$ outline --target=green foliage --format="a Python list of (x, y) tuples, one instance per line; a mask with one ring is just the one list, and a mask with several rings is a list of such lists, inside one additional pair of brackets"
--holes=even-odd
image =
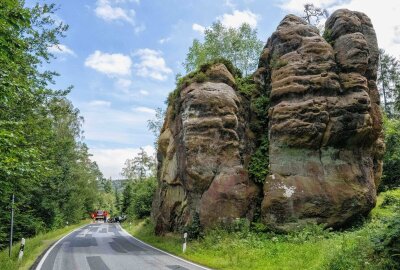
[(156, 189), (157, 183), (155, 177), (150, 177), (141, 181), (133, 182), (132, 181), (127, 184), (123, 192), (124, 200), (123, 205), (122, 212), (127, 214), (131, 218), (141, 219), (150, 216), (151, 211), (152, 203)]
[(211, 27), (205, 30), (203, 43), (196, 39), (193, 42), (186, 57), (184, 64), (186, 71), (189, 72), (196, 70), (202, 65), (219, 58), (224, 58), (229, 60), (233, 65), (239, 69), (245, 74), (249, 74), (257, 68), (258, 60), (263, 44), (257, 37), (257, 31), (253, 29), (247, 24), (243, 24), (237, 29), (224, 27), (220, 21), (213, 23)]
[(71, 88), (61, 91), (51, 89), (56, 73), (43, 68), (42, 63), (49, 63), (53, 57), (48, 48), (59, 44), (59, 38), (63, 38), (68, 27), (62, 23), (56, 24), (53, 15), (56, 9), (54, 4), (38, 4), (31, 8), (26, 8), (23, 1), (3, 0), (0, 4), (0, 203), (0, 250), (7, 244), (10, 215), (10, 197), (15, 194), (15, 240), (32, 236), (40, 232), (64, 226), (67, 222), (74, 223), (87, 216), (87, 212), (93, 210), (97, 197), (97, 182), (101, 175), (96, 163), (91, 161), (87, 146), (81, 141), (81, 130), (82, 120), (78, 111), (66, 97)]
[(203, 227), (201, 226), (199, 213), (196, 212), (193, 217), (192, 222), (188, 225), (182, 230), (182, 233), (188, 233), (188, 240), (193, 240), (198, 239), (204, 237), (204, 234)]
[(382, 97), (382, 103), (383, 109), (389, 118), (396, 116), (398, 116), (398, 112), (400, 109), (400, 61), (394, 57), (388, 54), (386, 54), (384, 50), (380, 49), (379, 52), (380, 59), (378, 67), (378, 72), (377, 85)]
[(156, 166), (156, 162), (155, 157), (150, 155), (142, 148), (140, 148), (140, 152), (132, 159), (127, 159), (125, 162), (125, 166), (122, 170), (121, 175), (125, 177), (126, 179), (134, 181), (140, 181), (145, 179), (150, 176), (155, 175)]
[(256, 85), (251, 76), (236, 79), (238, 91), (250, 100), (250, 108), (253, 115), (250, 123), (250, 127), (254, 133), (259, 135), (256, 140), (256, 147), (253, 154), (252, 154), (248, 168), (249, 174), (252, 180), (256, 183), (261, 185), (264, 183), (269, 171), (269, 151), (268, 128), (268, 118), (267, 114), (269, 106), (269, 98), (267, 93), (257, 85)]
[(381, 207), (386, 207), (396, 205), (400, 205), (400, 198), (399, 198), (392, 194), (385, 194), (383, 200), (381, 204)]
[(386, 150), (384, 155), (383, 162), (383, 175), (379, 189), (382, 190), (398, 186), (400, 186), (400, 120), (395, 118), (390, 119), (384, 115), (383, 121), (383, 125), (385, 137)]
[(251, 157), (248, 170), (251, 178), (257, 183), (259, 184), (263, 184), (269, 172), (269, 143), (268, 136), (263, 136), (262, 142)]
[(274, 54), (271, 59), (270, 64), (271, 68), (274, 69), (278, 69), (287, 65), (289, 63), (285, 60), (281, 60), (276, 54)]
[[(376, 256), (382, 258), (386, 258), (385, 262), (386, 266), (386, 269), (400, 269), (400, 213), (395, 216), (390, 218), (387, 222), (386, 228), (376, 236), (373, 238), (374, 242), (374, 249)], [(398, 204), (397, 210), (400, 210), (399, 203)]]
[(325, 29), (322, 36), (325, 40), (327, 42), (333, 47), (334, 45), (334, 40), (332, 36), (332, 30), (330, 29)]

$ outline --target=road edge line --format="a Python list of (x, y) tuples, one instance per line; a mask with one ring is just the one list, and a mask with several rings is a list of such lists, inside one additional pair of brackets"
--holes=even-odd
[(178, 256), (172, 254), (160, 249), (153, 246), (135, 237), (128, 232), (119, 224), (118, 224), (122, 231), (123, 231), (127, 234), (134, 239), (147, 246), (153, 249), (168, 255), (174, 258), (182, 261), (191, 265), (207, 270), (212, 270), (212, 269), (195, 263), (187, 260)]
[(77, 228), (65, 235), (50, 246), (50, 248), (48, 248), (46, 252), (41, 259), (35, 269), (36, 270), (41, 270), (42, 266), (43, 266), (44, 262), (48, 256), (55, 246), (65, 238), (69, 236), (71, 234), (81, 229), (86, 226), (90, 225), (91, 224), (86, 224), (82, 226), (78, 228)]

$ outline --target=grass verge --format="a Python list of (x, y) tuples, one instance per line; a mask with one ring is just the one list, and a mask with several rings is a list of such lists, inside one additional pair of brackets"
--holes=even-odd
[(24, 255), (22, 261), (20, 262), (17, 261), (20, 246), (20, 242), (14, 244), (12, 250), (11, 258), (9, 257), (9, 253), (8, 249), (4, 250), (0, 252), (0, 269), (5, 270), (13, 270), (17, 269), (26, 270), (30, 268), (41, 254), (53, 243), (65, 235), (69, 233), (75, 229), (86, 224), (90, 224), (88, 220), (84, 220), (77, 224), (72, 225), (59, 229), (38, 235), (32, 238), (27, 238), (25, 246)]
[(372, 211), (369, 217), (354, 228), (340, 232), (333, 232), (316, 225), (310, 226), (300, 231), (285, 235), (257, 230), (252, 226), (243, 226), (235, 230), (217, 229), (209, 231), (200, 239), (189, 242), (186, 253), (182, 253), (182, 243), (181, 236), (176, 234), (168, 234), (162, 237), (154, 235), (154, 225), (148, 220), (141, 220), (123, 224), (124, 228), (134, 236), (156, 247), (194, 262), (216, 269), (230, 269), (234, 270), (247, 269), (258, 270), (273, 269), (328, 269), (332, 270), (369, 269), (396, 269), (390, 256), (384, 252), (379, 251), (387, 237), (388, 229), (393, 235), (393, 220), (399, 217), (398, 213), (400, 209), (400, 190), (393, 190), (379, 194), (377, 205)]

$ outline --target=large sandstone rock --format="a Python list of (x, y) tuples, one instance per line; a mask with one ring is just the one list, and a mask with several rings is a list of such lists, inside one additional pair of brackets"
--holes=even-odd
[(326, 21), (326, 31), (333, 46), (320, 36), (317, 28), (307, 24), (304, 20), (292, 15), (286, 16), (269, 39), (262, 54), (256, 76), (256, 80), (270, 91), (271, 106), (269, 111), (270, 171), (264, 186), (264, 197), (261, 208), (263, 222), (279, 230), (289, 230), (309, 222), (324, 223), (328, 226), (341, 226), (356, 216), (368, 213), (375, 204), (376, 198), (376, 187), (382, 174), (382, 158), (383, 150), (381, 113), (379, 107), (379, 96), (375, 82), (377, 73), (378, 49), (375, 33), (369, 18), (364, 14), (347, 10), (338, 10)]
[(236, 218), (246, 217), (252, 218), (256, 199), (260, 193), (258, 187), (250, 180), (246, 168), (251, 148), (251, 140), (247, 137), (252, 134), (248, 129), (246, 119), (250, 109), (244, 107), (240, 97), (234, 89), (235, 80), (223, 64), (218, 64), (210, 67), (205, 73), (208, 78), (205, 82), (199, 83), (194, 82), (180, 90), (177, 102), (168, 106), (166, 119), (159, 140), (158, 158), (159, 162), (158, 175), (159, 185), (153, 205), (153, 217), (156, 223), (156, 233), (179, 230), (190, 224), (195, 216), (199, 215), (202, 226), (207, 227)]

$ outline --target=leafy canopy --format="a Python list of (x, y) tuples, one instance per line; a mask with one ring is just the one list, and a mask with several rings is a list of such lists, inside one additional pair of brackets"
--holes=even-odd
[(241, 70), (243, 74), (247, 75), (254, 71), (257, 67), (260, 54), (264, 44), (257, 38), (257, 31), (251, 28), (249, 24), (243, 24), (237, 29), (224, 27), (221, 22), (217, 21), (211, 27), (206, 29), (204, 33), (204, 42), (194, 39), (191, 47), (190, 47), (183, 65), (188, 73), (199, 69), (201, 65), (210, 62), (215, 59), (224, 58), (232, 62), (235, 67)]

